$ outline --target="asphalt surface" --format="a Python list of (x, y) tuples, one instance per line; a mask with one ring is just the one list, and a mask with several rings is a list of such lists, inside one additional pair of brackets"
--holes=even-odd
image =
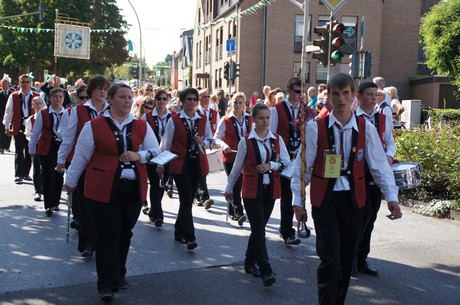
[[(315, 234), (312, 221), (307, 222), (312, 231), (312, 237), (303, 240), (300, 246), (286, 247), (278, 236), (279, 206), (277, 202), (267, 229), (267, 243), (270, 260), (278, 280), (272, 287), (263, 287), (261, 279), (246, 275), (243, 270), (244, 255), (250, 230), (247, 221), (241, 228), (234, 222), (226, 223), (226, 207), (223, 195), (226, 179), (224, 173), (208, 175), (208, 185), (215, 204), (209, 211), (197, 206), (193, 208), (198, 248), (190, 252), (173, 240), (173, 227), (178, 206), (178, 196), (164, 199), (165, 223), (162, 228), (156, 228), (142, 213), (135, 228), (127, 264), (129, 289), (116, 293), (112, 304), (317, 304), (316, 269), (319, 262), (315, 250)], [(32, 304), (36, 305), (65, 304), (101, 304), (98, 299), (94, 258), (83, 259), (77, 251), (77, 232), (71, 229), (69, 243), (65, 239), (67, 210), (63, 200), (60, 211), (48, 219), (44, 214), (43, 202), (33, 202), (33, 186), (29, 182), (18, 185), (14, 184), (14, 157), (11, 152), (0, 156), (0, 304)], [(393, 222), (385, 218), (387, 205), (383, 204), (376, 223), (369, 262), (370, 266), (380, 271), (378, 278), (359, 274), (352, 278), (346, 304), (429, 304), (460, 305), (460, 223), (455, 221), (435, 219), (412, 213), (409, 208), (403, 208), (403, 218)]]

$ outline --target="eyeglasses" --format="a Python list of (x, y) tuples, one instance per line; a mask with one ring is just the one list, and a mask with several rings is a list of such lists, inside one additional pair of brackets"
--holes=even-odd
[(189, 101), (197, 101), (197, 99), (193, 97), (187, 97), (186, 100)]
[(145, 89), (145, 91), (153, 91), (153, 89)]
[(290, 90), (297, 94), (301, 94), (302, 92), (302, 90)]
[(199, 98), (210, 98), (210, 96), (206, 95), (204, 95)]
[(161, 101), (160, 100), (166, 101), (169, 99), (166, 97), (157, 97), (157, 100)]
[(143, 105), (144, 108), (151, 110), (153, 110), (153, 107), (147, 105)]
[(86, 99), (89, 100), (89, 96), (78, 96), (79, 99), (82, 100)]
[(30, 83), (30, 81), (27, 81), (21, 80), (20, 83)]

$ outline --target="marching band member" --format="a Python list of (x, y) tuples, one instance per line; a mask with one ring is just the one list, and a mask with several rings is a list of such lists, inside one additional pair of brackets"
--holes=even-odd
[(49, 94), (50, 102), (50, 107), (43, 110), (37, 115), (29, 144), (29, 154), (33, 159), (38, 154), (42, 168), (44, 204), (47, 216), (50, 217), (54, 211), (59, 211), (59, 205), (62, 191), (63, 181), (63, 173), (56, 171), (55, 169), (57, 162), (57, 155), (62, 138), (59, 128), (65, 109), (62, 105), (64, 101), (64, 89), (57, 87), (50, 90)]
[[(245, 110), (245, 105), (246, 97), (243, 92), (239, 92), (234, 95), (233, 109), (229, 115), (225, 116), (220, 120), (214, 137), (216, 141), (222, 148), (222, 158), (226, 174), (229, 176), (233, 166), (239, 141), (252, 130), (252, 118)], [(246, 219), (244, 215), (241, 199), (242, 179), (240, 175), (236, 181), (232, 192), (233, 194), (233, 200), (228, 203), (228, 212), (231, 219), (237, 221), (239, 225), (242, 225)]]
[(299, 153), (296, 160), (299, 165), (301, 153), (305, 156), (307, 171), (302, 173), (298, 165), (292, 179), (293, 204), (297, 220), (301, 221), (305, 215), (305, 209), (301, 207), (300, 178), (303, 174), (307, 185), (311, 182), (310, 200), (312, 205), (312, 212), (316, 233), (316, 247), (320, 262), (317, 273), (319, 304), (344, 304), (351, 274), (352, 262), (362, 229), (362, 215), (366, 200), (366, 189), (364, 175), (364, 165), (367, 161), (370, 172), (386, 197), (391, 214), (386, 217), (397, 219), (402, 217), (398, 201), (398, 189), (395, 183), (393, 174), (388, 163), (375, 127), (363, 118), (354, 115), (351, 109), (351, 105), (354, 94), (354, 81), (348, 74), (338, 73), (328, 82), (327, 88), (333, 110), (329, 116), (309, 123), (305, 134), (306, 150)]
[[(157, 165), (149, 163), (147, 165), (147, 170), (150, 183), (150, 199), (151, 207), (148, 213), (149, 219), (154, 223), (156, 227), (161, 227), (163, 223), (164, 217), (162, 207), (162, 199), (164, 194), (165, 188), (160, 186), (160, 179), (164, 183), (169, 179), (169, 166), (166, 165), (161, 175), (158, 174), (157, 169)], [(142, 119), (147, 121), (154, 132), (158, 142), (160, 142), (166, 130), (167, 124), (172, 114), (166, 107), (168, 100), (168, 98), (165, 90), (160, 90), (155, 94), (156, 106), (151, 112), (143, 113)]]
[(244, 265), (245, 272), (256, 277), (262, 277), (264, 286), (269, 286), (276, 282), (275, 275), (269, 263), (265, 237), (265, 227), (271, 215), (275, 200), (281, 196), (280, 181), (280, 170), (289, 164), (289, 156), (282, 137), (270, 131), (270, 111), (268, 105), (260, 103), (255, 105), (252, 109), (252, 117), (256, 127), (239, 141), (237, 154), (232, 170), (228, 178), (228, 182), (224, 196), (230, 201), (234, 195), (233, 189), (242, 172), (242, 196), (251, 228), (251, 232), (248, 243)]
[[(110, 107), (106, 100), (108, 91), (110, 87), (110, 82), (105, 76), (96, 76), (90, 79), (86, 92), (90, 99), (83, 104), (80, 104), (72, 108), (66, 130), (63, 135), (63, 140), (59, 149), (57, 169), (63, 171), (66, 165), (70, 164), (73, 158), (76, 143), (80, 133), (85, 123), (102, 115)], [(77, 189), (72, 194), (72, 211), (77, 213), (73, 215), (75, 219), (70, 225), (74, 228), (78, 228), (79, 241), (77, 250), (81, 252), (82, 257), (91, 257), (95, 248), (95, 237), (94, 226), (90, 217), (84, 201), (84, 190), (85, 172), (80, 177)]]
[[(187, 245), (187, 250), (192, 250), (197, 247), (192, 212), (193, 199), (197, 190), (199, 178), (208, 174), (209, 168), (205, 151), (205, 147), (211, 145), (213, 141), (212, 134), (209, 122), (204, 115), (201, 115), (196, 112), (196, 108), (199, 95), (198, 91), (193, 88), (188, 88), (180, 92), (179, 99), (183, 106), (183, 110), (172, 117), (168, 122), (160, 145), (162, 151), (168, 150), (179, 156), (169, 163), (170, 174), (173, 175), (179, 195), (180, 204), (175, 227), (175, 240), (179, 242)], [(158, 166), (158, 171), (161, 175), (164, 170)]]
[[(203, 89), (199, 91), (199, 104), (197, 108), (197, 112), (202, 115), (204, 115), (209, 122), (211, 129), (212, 134), (216, 133), (217, 124), (220, 119), (219, 112), (209, 107), (210, 99), (210, 93), (208, 89)], [(201, 176), (201, 177), (195, 197), (196, 201), (196, 205), (200, 206), (204, 206), (205, 209), (209, 209), (215, 202), (210, 198), (208, 189), (207, 185), (206, 176)]]
[[(384, 149), (388, 163), (393, 165), (393, 161), (396, 151), (392, 131), (392, 124), (391, 120), (387, 120), (385, 115), (379, 112), (376, 108), (378, 93), (378, 86), (372, 82), (364, 82), (359, 85), (357, 97), (359, 101), (359, 107), (356, 111), (356, 115), (363, 117), (375, 126)], [(367, 257), (370, 251), (371, 236), (374, 225), (381, 203), (382, 194), (380, 188), (375, 182), (367, 166), (365, 167), (366, 181), (366, 203), (363, 215), (363, 228), (361, 240), (358, 245), (356, 256), (357, 270), (362, 273), (374, 276), (378, 276), (378, 271), (371, 269), (366, 262)]]
[(96, 255), (96, 264), (98, 279), (99, 300), (104, 301), (110, 301), (113, 297), (113, 292), (129, 287), (125, 277), (126, 273), (126, 263), (133, 229), (139, 216), (143, 202), (146, 198), (148, 185), (147, 180), (147, 173), (145, 165), (153, 156), (159, 154), (159, 146), (152, 130), (145, 121), (135, 118), (130, 112), (133, 101), (132, 92), (129, 86), (120, 83), (112, 86), (108, 92), (108, 98), (111, 105), (109, 110), (102, 116), (85, 123), (78, 139), (73, 159), (66, 176), (66, 191), (73, 192), (77, 186), (80, 175), (86, 170), (84, 189), (85, 202), (89, 213), (95, 224), (97, 248)]

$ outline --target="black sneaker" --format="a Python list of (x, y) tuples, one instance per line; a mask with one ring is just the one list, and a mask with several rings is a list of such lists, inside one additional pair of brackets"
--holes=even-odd
[(188, 241), (187, 244), (187, 250), (193, 250), (197, 247), (197, 243), (196, 240), (190, 240), (192, 241)]
[(119, 279), (119, 289), (127, 289), (129, 286), (128, 282), (125, 277), (123, 277)]
[(45, 212), (45, 213), (47, 217), (51, 217), (53, 213), (53, 210), (50, 208), (48, 208)]
[(242, 226), (243, 224), (246, 220), (247, 219), (245, 215), (241, 215), (243, 216), (239, 216), (237, 219), (238, 225)]
[(175, 235), (174, 239), (178, 242), (182, 244), (186, 244), (187, 243), (184, 236), (182, 235)]
[(82, 257), (92, 257), (93, 253), (93, 248), (89, 246), (87, 246), (81, 254)]
[(112, 290), (103, 290), (103, 291), (99, 293), (99, 301), (105, 302), (109, 302), (113, 300), (114, 296)]
[(18, 184), (22, 182), (24, 180), (20, 177), (15, 177), (14, 182)]
[(155, 226), (157, 227), (161, 227), (163, 223), (163, 220), (160, 218), (158, 218), (153, 221)]
[(248, 265), (244, 265), (244, 269), (246, 273), (251, 275), (255, 277), (261, 277), (261, 275), (259, 271), (255, 265), (253, 264), (246, 264)]
[(286, 237), (283, 238), (285, 245), (299, 245), (301, 243), (300, 239), (295, 237), (295, 234), (294, 236), (290, 236)]
[(79, 230), (79, 223), (78, 219), (73, 219), (70, 223), (70, 228), (77, 230)]
[(32, 178), (28, 175), (26, 176), (25, 177), (24, 175), (23, 180), (28, 181), (32, 181)]
[(270, 286), (276, 282), (276, 279), (275, 274), (273, 271), (262, 276), (263, 284), (266, 287)]

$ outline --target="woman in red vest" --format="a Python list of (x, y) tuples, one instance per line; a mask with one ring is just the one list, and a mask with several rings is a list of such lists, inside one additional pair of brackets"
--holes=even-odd
[(63, 89), (59, 87), (55, 87), (49, 91), (49, 98), (51, 104), (49, 108), (43, 110), (37, 115), (29, 144), (29, 154), (33, 159), (37, 154), (40, 158), (40, 162), (42, 167), (44, 204), (47, 216), (50, 217), (54, 211), (59, 211), (59, 205), (62, 191), (63, 179), (63, 174), (55, 170), (57, 162), (57, 156), (60, 145), (62, 141), (62, 136), (59, 128), (62, 116), (66, 110), (63, 105), (65, 95)]
[[(239, 92), (234, 95), (233, 110), (221, 119), (218, 125), (215, 136), (216, 141), (222, 148), (222, 158), (226, 174), (229, 176), (233, 166), (239, 141), (252, 131), (252, 119), (250, 115), (245, 112), (245, 105), (246, 97), (243, 92)], [(229, 216), (232, 220), (237, 221), (239, 225), (242, 225), (246, 219), (243, 212), (243, 207), (241, 201), (242, 178), (240, 174), (236, 181), (233, 190), (233, 200), (229, 203), (228, 210)]]
[[(172, 116), (167, 125), (166, 130), (161, 142), (161, 151), (167, 150), (179, 156), (169, 163), (170, 174), (173, 175), (178, 191), (180, 204), (177, 219), (175, 225), (175, 240), (183, 244), (187, 244), (187, 250), (192, 250), (197, 247), (192, 212), (193, 199), (197, 190), (200, 177), (208, 174), (209, 168), (205, 150), (205, 147), (210, 145), (213, 141), (212, 134), (209, 122), (205, 116), (197, 113), (196, 108), (199, 95), (198, 91), (193, 88), (188, 88), (180, 92), (179, 99), (183, 106), (183, 110)], [(158, 173), (162, 174), (162, 168), (158, 167)]]
[(80, 176), (86, 168), (84, 188), (85, 203), (96, 229), (96, 264), (98, 279), (99, 300), (104, 301), (110, 301), (113, 297), (113, 292), (128, 288), (128, 283), (125, 278), (126, 272), (126, 262), (133, 229), (139, 216), (143, 201), (145, 201), (147, 193), (147, 174), (145, 163), (159, 153), (159, 145), (152, 130), (145, 121), (135, 118), (130, 112), (133, 101), (132, 92), (129, 86), (120, 83), (112, 86), (108, 92), (108, 97), (111, 107), (104, 115), (87, 122), (81, 131), (76, 147), (73, 159), (66, 176), (66, 187), (68, 192), (72, 192), (76, 187)]
[(234, 186), (242, 170), (242, 197), (251, 228), (251, 232), (248, 243), (244, 265), (245, 272), (256, 277), (262, 277), (264, 286), (269, 286), (276, 282), (275, 275), (269, 263), (265, 240), (265, 227), (271, 215), (275, 200), (280, 197), (280, 171), (289, 164), (290, 158), (283, 140), (279, 135), (273, 133), (269, 130), (270, 122), (270, 108), (265, 104), (258, 104), (252, 108), (252, 116), (255, 127), (250, 133), (240, 140), (237, 153), (224, 195), (228, 199), (232, 199)]

